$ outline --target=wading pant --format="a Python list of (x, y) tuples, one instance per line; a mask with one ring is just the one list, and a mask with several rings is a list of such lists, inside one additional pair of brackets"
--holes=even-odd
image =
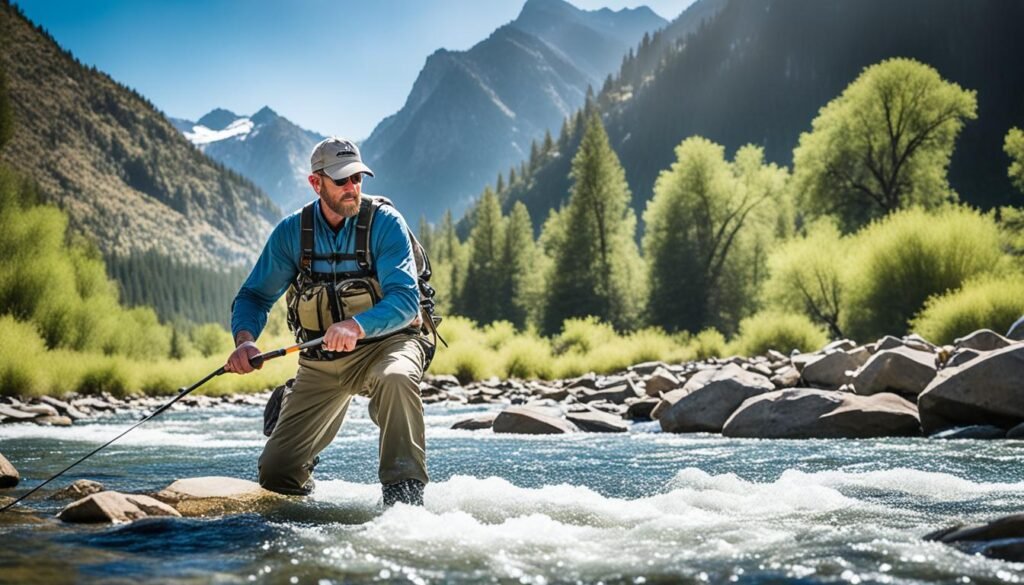
[(259, 460), (259, 482), (265, 488), (279, 493), (303, 495), (309, 492), (307, 484), (317, 455), (329, 445), (340, 429), (352, 396), (360, 394), (370, 397), (369, 416), (379, 428), (380, 482), (387, 484), (409, 479), (428, 481), (425, 459), (425, 435), (422, 404), (418, 386), (424, 368), (425, 350), (416, 336), (402, 333), (364, 346), (344, 357), (329, 361), (300, 359), (294, 386), (284, 394), (278, 422)]

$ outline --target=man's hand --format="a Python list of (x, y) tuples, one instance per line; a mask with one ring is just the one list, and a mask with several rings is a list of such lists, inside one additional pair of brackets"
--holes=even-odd
[(243, 331), (241, 332), (236, 340), (237, 346), (229, 358), (225, 366), (225, 371), (241, 374), (245, 374), (253, 371), (262, 368), (262, 362), (256, 369), (251, 365), (250, 359), (261, 353), (253, 341), (252, 336)]
[(333, 352), (345, 352), (352, 351), (356, 346), (357, 340), (365, 337), (365, 333), (360, 325), (353, 319), (349, 319), (336, 323), (332, 324), (325, 333), (322, 346), (325, 350)]

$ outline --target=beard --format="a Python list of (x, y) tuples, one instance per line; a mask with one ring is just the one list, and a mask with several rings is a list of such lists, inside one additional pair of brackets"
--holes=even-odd
[(343, 195), (336, 198), (324, 197), (321, 198), (333, 212), (345, 218), (352, 217), (358, 214), (361, 200), (361, 194), (356, 192), (353, 199), (345, 199)]

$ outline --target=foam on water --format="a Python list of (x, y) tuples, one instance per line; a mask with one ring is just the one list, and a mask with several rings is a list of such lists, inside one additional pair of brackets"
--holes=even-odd
[[(730, 474), (713, 475), (692, 467), (679, 471), (662, 492), (635, 499), (608, 497), (584, 487), (565, 484), (526, 489), (498, 477), (457, 476), (427, 485), (424, 509), (400, 505), (373, 516), (363, 525), (292, 526), (292, 536), (283, 547), (303, 550), (306, 562), (413, 580), (429, 578), (433, 567), (448, 567), (447, 578), (487, 575), (530, 583), (580, 579), (584, 581), (634, 575), (691, 577), (695, 580), (739, 578), (743, 573), (760, 571), (791, 578), (817, 577), (886, 582), (902, 572), (924, 571), (940, 580), (966, 574), (985, 580), (1006, 569), (1006, 563), (964, 555), (940, 544), (923, 542), (920, 537), (933, 528), (915, 513), (843, 493), (859, 489), (902, 490), (930, 497), (958, 498), (1020, 490), (1023, 485), (979, 483), (945, 474), (902, 469), (865, 473), (785, 471), (775, 482), (751, 482)], [(315, 501), (372, 511), (379, 496), (379, 486), (336, 481), (319, 482)], [(868, 556), (871, 570), (852, 571), (849, 558), (862, 560)]]
[[(224, 421), (218, 422), (205, 421), (201, 424), (176, 421), (137, 427), (117, 441), (118, 446), (174, 446), (207, 449), (250, 447), (261, 447), (265, 440), (255, 428), (251, 430), (220, 430), (226, 428)], [(40, 426), (29, 423), (8, 424), (0, 426), (0, 441), (19, 439), (49, 439), (62, 441), (100, 444), (105, 443), (139, 420), (137, 418), (97, 423), (77, 424), (67, 427)]]

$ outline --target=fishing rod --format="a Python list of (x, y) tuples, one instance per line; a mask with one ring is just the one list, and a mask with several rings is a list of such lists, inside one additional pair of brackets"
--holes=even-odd
[[(106, 443), (95, 449), (12, 502), (0, 508), (0, 513), (4, 512), (27, 498), (46, 485), (136, 428), (167, 410), (175, 403), (212, 379), (226, 372), (224, 365), (204, 377), (193, 385), (179, 389), (178, 394), (172, 399), (147, 416)], [(263, 353), (249, 358), (249, 363), (255, 368), (261, 367), (264, 362), (292, 353), (321, 345), (323, 341), (323, 336), (316, 339)]]

